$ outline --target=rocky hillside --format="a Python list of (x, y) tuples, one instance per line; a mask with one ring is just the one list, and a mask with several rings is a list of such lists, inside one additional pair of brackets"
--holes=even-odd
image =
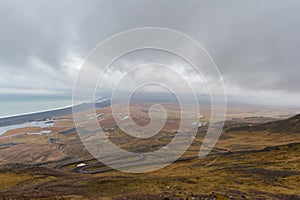
[(243, 126), (228, 127), (226, 128), (226, 132), (242, 131), (253, 132), (261, 131), (275, 133), (285, 133), (289, 134), (300, 133), (300, 114), (299, 114), (295, 116), (287, 119), (274, 121), (265, 123), (255, 124), (241, 125)]

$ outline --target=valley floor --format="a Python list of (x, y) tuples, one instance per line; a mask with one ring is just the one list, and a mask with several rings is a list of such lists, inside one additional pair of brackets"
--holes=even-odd
[[(0, 199), (120, 199), (124, 200), (135, 199), (229, 199), (257, 199), (300, 200), (300, 115), (294, 116), (273, 114), (266, 110), (247, 108), (245, 112), (239, 108), (232, 108), (228, 115), (221, 137), (212, 152), (204, 158), (198, 158), (198, 153), (207, 129), (208, 125), (201, 126), (193, 143), (180, 159), (168, 166), (157, 171), (139, 174), (121, 172), (109, 168), (93, 158), (85, 148), (79, 137), (71, 115), (59, 116), (51, 119), (53, 126), (45, 127), (26, 127), (10, 130), (0, 136)], [(123, 133), (114, 122), (108, 106), (97, 110), (96, 117), (88, 112), (81, 113), (84, 119), (98, 119), (103, 129), (99, 132), (98, 127), (88, 126), (88, 121), (84, 121), (88, 127), (84, 131), (92, 134), (88, 137), (92, 141), (98, 133), (108, 135), (111, 142), (123, 149), (141, 153), (156, 150), (169, 143), (176, 133), (175, 129), (179, 121), (177, 117), (179, 113), (174, 105), (167, 105), (170, 109), (170, 116), (161, 132), (150, 139), (135, 139)], [(149, 116), (145, 109), (145, 105), (138, 104), (133, 107), (136, 124), (146, 125), (149, 121)], [(198, 121), (204, 124), (209, 118), (206, 114), (210, 112), (203, 107), (204, 117)], [(120, 157), (121, 161), (128, 162), (128, 158)], [(148, 159), (144, 157), (136, 157), (137, 160)], [(159, 162), (152, 165), (160, 165)], [(129, 164), (128, 168), (134, 167)]]

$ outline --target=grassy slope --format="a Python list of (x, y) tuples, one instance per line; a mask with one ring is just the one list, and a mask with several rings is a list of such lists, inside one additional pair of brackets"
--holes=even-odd
[(196, 196), (219, 197), (218, 199), (225, 199), (230, 197), (238, 199), (246, 198), (251, 199), (300, 199), (300, 193), (300, 160), (299, 156), (300, 148), (300, 144), (296, 145), (282, 146), (273, 150), (219, 155), (207, 157), (203, 159), (195, 159), (191, 161), (178, 162), (158, 171), (144, 174), (130, 174), (114, 171), (92, 175), (85, 175), (68, 172), (59, 172), (52, 170), (41, 168), (29, 169), (23, 170), (25, 166), (20, 166), (20, 170), (15, 170), (19, 167), (14, 166), (12, 171), (8, 167), (0, 173), (1, 180), (0, 185), (1, 190), (0, 197), (8, 196), (27, 198), (37, 198), (48, 197), (53, 200), (53, 194), (57, 198), (70, 199), (77, 198), (82, 199), (121, 198), (125, 196), (137, 199), (142, 199), (146, 196), (154, 198), (162, 198), (166, 197), (179, 198)]
[[(78, 174), (67, 169), (61, 170), (55, 170), (25, 165), (0, 165), (0, 198), (30, 199), (34, 198), (63, 199), (106, 199), (126, 197), (136, 199), (163, 199), (167, 197), (178, 199), (195, 196), (202, 197), (224, 199), (232, 198), (241, 199), (300, 199), (300, 162), (300, 145), (285, 145), (290, 143), (300, 142), (300, 135), (297, 127), (300, 121), (297, 117), (289, 121), (272, 122), (266, 125), (238, 126), (234, 125), (237, 129), (228, 128), (223, 134), (216, 146), (217, 148), (236, 153), (230, 153), (211, 156), (201, 159), (174, 163), (166, 168), (148, 174), (130, 174), (114, 171), (91, 175)], [(75, 134), (59, 134), (58, 132), (69, 128), (58, 128), (50, 137), (60, 138), (59, 144), (69, 144), (64, 146), (65, 151), (70, 155), (86, 154), (82, 151), (82, 145)], [(33, 148), (32, 144), (36, 143), (36, 138), (40, 138), (38, 145), (44, 145), (48, 143), (42, 136), (26, 136), (20, 135), (13, 138), (13, 142), (23, 142), (25, 138), (33, 153), (37, 152), (43, 156), (38, 148)], [(186, 154), (187, 156), (196, 155), (203, 137), (200, 135)], [(288, 129), (278, 132), (276, 127), (285, 125), (289, 124)], [(279, 147), (262, 151), (266, 146), (284, 145)], [(118, 136), (118, 130), (111, 136)], [(25, 155), (14, 152), (21, 156), (25, 158)], [(60, 158), (55, 154), (52, 158)], [(10, 142), (8, 137), (4, 142)], [(257, 148), (258, 151), (249, 151)], [(12, 149), (4, 149), (8, 151)]]

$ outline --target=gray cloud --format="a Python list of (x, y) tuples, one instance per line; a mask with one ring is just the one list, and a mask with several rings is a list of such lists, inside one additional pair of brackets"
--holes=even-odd
[[(262, 101), (265, 95), (267, 99), (279, 98), (280, 103), (286, 103), (297, 104), (300, 96), (300, 70), (298, 58), (300, 43), (300, 2), (295, 0), (280, 1), (266, 0), (242, 1), (235, 0), (225, 1), (210, 0), (202, 1), (147, 1), (132, 0), (124, 1), (98, 1), (94, 0), (82, 1), (62, 0), (47, 1), (31, 0), (27, 1), (5, 0), (0, 2), (0, 21), (1, 25), (0, 42), (0, 90), (1, 94), (22, 93), (30, 93), (42, 90), (51, 95), (61, 94), (70, 95), (74, 80), (80, 64), (91, 49), (100, 42), (113, 34), (132, 28), (148, 26), (154, 26), (170, 28), (186, 33), (195, 39), (206, 48), (218, 66), (224, 78), (227, 91), (232, 98), (244, 100), (246, 96), (251, 96), (254, 101)], [(27, 91), (32, 88), (32, 92)]]

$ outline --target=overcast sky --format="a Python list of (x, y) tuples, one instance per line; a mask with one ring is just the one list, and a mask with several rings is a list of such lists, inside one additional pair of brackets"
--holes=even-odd
[(0, 21), (1, 27), (0, 36), (0, 96), (22, 94), (31, 95), (70, 96), (74, 80), (83, 60), (96, 45), (108, 37), (121, 31), (139, 27), (153, 26), (174, 29), (189, 35), (203, 45), (216, 63), (224, 79), (226, 89), (230, 100), (243, 101), (253, 103), (274, 103), (290, 105), (300, 105), (300, 63), (299, 59), (300, 35), (300, 0), (251, 0), (247, 1), (233, 0), (209, 0), (205, 1), (197, 0), (184, 1), (180, 0), (158, 1), (136, 0), (115, 1), (111, 0), (102, 1), (84, 0), (53, 0), (49, 1), (39, 0), (1, 0), (0, 5)]

